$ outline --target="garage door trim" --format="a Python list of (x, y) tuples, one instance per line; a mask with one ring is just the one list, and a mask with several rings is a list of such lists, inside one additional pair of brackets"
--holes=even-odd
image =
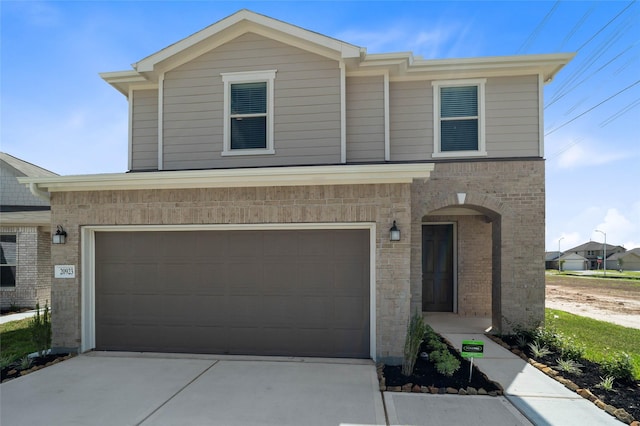
[(375, 360), (376, 348), (376, 294), (375, 287), (376, 277), (375, 273), (376, 239), (376, 223), (306, 223), (304, 224), (261, 224), (205, 225), (114, 225), (82, 226), (81, 231), (81, 284), (82, 288), (81, 309), (81, 353), (94, 349), (96, 345), (95, 322), (95, 233), (100, 232), (141, 232), (164, 231), (221, 231), (244, 230), (322, 230), (365, 229), (369, 230), (370, 262), (370, 284), (369, 289), (370, 331), (370, 357)]

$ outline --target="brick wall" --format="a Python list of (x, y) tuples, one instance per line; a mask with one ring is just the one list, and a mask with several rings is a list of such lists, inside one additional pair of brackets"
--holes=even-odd
[[(505, 331), (515, 324), (530, 324), (544, 320), (544, 220), (545, 216), (544, 165), (543, 160), (519, 160), (515, 161), (481, 161), (438, 163), (429, 180), (412, 184), (412, 262), (411, 273), (412, 309), (421, 308), (422, 279), (421, 262), (421, 224), (425, 221), (443, 220), (456, 222), (458, 229), (458, 310), (465, 315), (480, 315), (491, 312), (495, 329)], [(456, 193), (466, 193), (465, 207), (476, 210), (480, 216), (448, 216), (424, 217), (435, 210), (447, 207), (459, 207)]]
[[(376, 224), (376, 333), (377, 358), (385, 360), (397, 360), (401, 357), (407, 321), (409, 316), (411, 235), (409, 231), (411, 190), (409, 184), (385, 185), (347, 185), (284, 187), (129, 191), (54, 192), (51, 197), (52, 223), (61, 224), (68, 233), (68, 244), (52, 246), (52, 263), (76, 265), (76, 279), (54, 279), (52, 297), (53, 346), (59, 348), (78, 348), (81, 342), (80, 317), (82, 274), (80, 260), (80, 227), (84, 225), (125, 225), (234, 224), (364, 222)], [(389, 229), (394, 219), (405, 228), (402, 241), (395, 243), (389, 242)]]
[(16, 287), (0, 287), (0, 305), (3, 309), (13, 305), (19, 307), (35, 307), (37, 302), (44, 306), (45, 302), (50, 299), (51, 277), (50, 248), (51, 244), (50, 233), (38, 227), (18, 226), (20, 227), (4, 226), (0, 228), (1, 233), (16, 234), (17, 250)]

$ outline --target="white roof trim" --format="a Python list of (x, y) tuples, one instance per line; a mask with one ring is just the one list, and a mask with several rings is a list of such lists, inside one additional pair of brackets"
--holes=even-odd
[(219, 21), (196, 33), (171, 45), (164, 49), (143, 59), (133, 66), (138, 72), (152, 72), (157, 64), (213, 36), (231, 27), (244, 21), (288, 34), (293, 37), (340, 53), (342, 58), (356, 58), (360, 57), (362, 49), (356, 46), (277, 20), (245, 9)]
[(33, 185), (43, 191), (53, 192), (115, 190), (168, 189), (246, 187), (283, 186), (367, 184), (400, 183), (410, 183), (415, 179), (427, 179), (434, 168), (434, 163), (421, 163), (419, 164), (387, 164), (285, 167), (202, 170), (198, 171), (174, 171), (84, 175), (30, 178), (18, 178), (19, 182), (28, 186)]

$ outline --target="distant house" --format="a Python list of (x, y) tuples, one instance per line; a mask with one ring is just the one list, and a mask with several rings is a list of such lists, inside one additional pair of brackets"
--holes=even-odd
[[(608, 264), (610, 257), (618, 253), (623, 253), (627, 250), (623, 247), (606, 244), (606, 253), (605, 255), (604, 244), (598, 242), (590, 241), (586, 243), (567, 250), (565, 253), (572, 253), (577, 254), (587, 259), (588, 263), (587, 268), (589, 270), (604, 269), (604, 262), (603, 260), (606, 256)], [(607, 269), (614, 269), (614, 268), (607, 265)]]
[(562, 254), (562, 252), (556, 251), (545, 252), (545, 269), (554, 269), (558, 270), (559, 268), (558, 262), (559, 258)]
[(7, 154), (0, 152), (0, 296), (0, 306), (4, 309), (12, 306), (23, 307), (34, 307), (38, 301), (42, 305), (50, 299), (51, 287), (51, 240), (50, 207), (49, 202), (34, 195), (25, 186), (18, 183), (17, 177), (53, 177), (57, 174)]
[(627, 271), (640, 271), (640, 248), (635, 248), (635, 249), (620, 253), (616, 253), (609, 257), (607, 257), (607, 269), (615, 269)]
[(562, 270), (567, 271), (579, 271), (588, 269), (589, 260), (579, 254), (568, 252), (561, 256), (560, 256), (559, 260), (562, 266)]

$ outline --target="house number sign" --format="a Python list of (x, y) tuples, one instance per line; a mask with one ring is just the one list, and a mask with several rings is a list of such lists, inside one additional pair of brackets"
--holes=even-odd
[(63, 278), (61, 279), (70, 278), (75, 278), (75, 265), (55, 265), (54, 268), (54, 277), (57, 278)]

